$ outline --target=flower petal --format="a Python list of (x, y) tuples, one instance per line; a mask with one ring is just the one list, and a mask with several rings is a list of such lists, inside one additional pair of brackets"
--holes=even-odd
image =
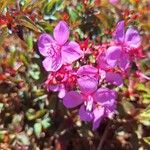
[(125, 71), (129, 66), (130, 64), (130, 59), (128, 54), (124, 52), (122, 52), (119, 59), (118, 64), (121, 70)]
[(105, 110), (104, 112), (105, 109), (102, 107), (97, 107), (99, 108), (96, 107), (93, 111), (94, 118), (93, 123), (93, 130), (95, 130), (99, 127), (100, 123), (103, 118)]
[(64, 21), (60, 21), (57, 25), (54, 30), (54, 37), (58, 44), (60, 45), (64, 45), (67, 41), (69, 38), (69, 28), (66, 22)]
[(80, 67), (77, 72), (77, 74), (79, 77), (84, 76), (89, 76), (93, 77), (98, 73), (98, 69), (90, 65), (85, 65), (81, 67)]
[(71, 91), (69, 92), (65, 95), (63, 99), (63, 103), (65, 106), (65, 107), (69, 108), (73, 108), (83, 103), (83, 99), (82, 99), (80, 94), (74, 91)]
[(111, 83), (112, 84), (119, 86), (121, 86), (123, 84), (123, 80), (121, 75), (117, 73), (113, 73), (110, 72), (106, 73), (106, 81)]
[(129, 28), (126, 32), (125, 38), (125, 42), (129, 47), (134, 48), (138, 48), (141, 44), (141, 39), (139, 33), (136, 29), (132, 28)]
[(51, 71), (52, 62), (52, 58), (50, 57), (46, 57), (43, 61), (42, 63), (44, 68), (45, 68), (46, 71)]
[(65, 64), (70, 64), (83, 56), (83, 52), (80, 48), (79, 44), (75, 42), (71, 41), (73, 42), (69, 42), (66, 46), (63, 46), (61, 51), (63, 60), (64, 65)]
[(54, 72), (59, 70), (61, 68), (62, 64), (62, 60), (60, 54), (59, 53), (52, 56), (53, 57), (50, 56), (46, 57), (43, 62), (43, 65), (46, 71), (54, 71)]
[(61, 83), (58, 95), (58, 97), (62, 99), (66, 94), (67, 91), (66, 90), (64, 85), (62, 84)]
[(115, 100), (117, 96), (117, 93), (114, 91), (107, 88), (100, 88), (94, 93), (93, 97), (95, 101), (101, 103), (99, 104), (105, 107), (111, 107), (115, 104)]
[(97, 89), (98, 81), (97, 79), (92, 77), (84, 76), (85, 77), (80, 77), (77, 81), (77, 82), (82, 93), (85, 93), (83, 94), (88, 95), (92, 93)]
[(102, 53), (100, 53), (97, 58), (98, 67), (103, 70), (111, 69), (109, 68), (111, 67), (107, 64), (106, 60), (106, 56), (105, 53), (100, 54)]
[(48, 89), (51, 91), (55, 92), (59, 91), (60, 87), (60, 85), (52, 85), (48, 86)]
[(41, 55), (45, 56), (49, 56), (49, 53), (51, 49), (50, 46), (51, 48), (51, 43), (55, 42), (54, 41), (54, 39), (48, 34), (44, 33), (43, 35), (42, 33), (38, 40), (38, 48)]
[(79, 110), (79, 115), (81, 120), (90, 122), (93, 118), (93, 116), (91, 112), (87, 110), (86, 109), (84, 105), (82, 105)]
[(124, 42), (125, 32), (125, 22), (123, 21), (119, 21), (121, 22), (118, 22), (114, 35), (115, 40), (119, 43), (123, 43)]
[(108, 64), (112, 67), (115, 67), (116, 64), (119, 59), (121, 54), (121, 50), (122, 50), (120, 46), (112, 46), (108, 48), (106, 52), (106, 60)]

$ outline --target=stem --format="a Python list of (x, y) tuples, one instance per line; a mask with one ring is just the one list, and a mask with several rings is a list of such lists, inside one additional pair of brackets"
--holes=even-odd
[(110, 121), (109, 122), (106, 127), (103, 135), (101, 139), (97, 148), (97, 150), (102, 150), (102, 147), (105, 139), (106, 139), (108, 131), (109, 131)]

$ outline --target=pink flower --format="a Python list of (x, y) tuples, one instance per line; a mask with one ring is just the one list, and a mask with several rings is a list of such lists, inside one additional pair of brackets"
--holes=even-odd
[(99, 88), (98, 90), (98, 69), (89, 65), (84, 65), (86, 66), (82, 66), (77, 72), (77, 76), (78, 74), (79, 78), (77, 81), (80, 91), (80, 92), (75, 91), (71, 91), (67, 93), (63, 99), (63, 104), (68, 108), (73, 108), (78, 106), (81, 105), (80, 110), (79, 108), (79, 113), (81, 120), (86, 121), (92, 121), (93, 123), (93, 130), (95, 130), (99, 125), (101, 121), (104, 117), (111, 117), (114, 112), (116, 105), (115, 101), (116, 97), (116, 92), (112, 90), (110, 90), (106, 88)]
[(63, 98), (67, 92), (68, 91), (74, 88), (74, 87), (76, 83), (76, 73), (73, 71), (71, 66), (64, 66), (59, 69), (59, 70), (55, 72), (51, 72), (48, 77), (45, 83), (45, 85), (48, 91), (58, 92), (58, 96), (59, 98)]
[(139, 34), (137, 30), (133, 28), (129, 27), (125, 33), (124, 21), (120, 21), (117, 25), (116, 30), (114, 36), (115, 41), (115, 45), (110, 47), (106, 50), (106, 61), (108, 65), (112, 68), (116, 67), (116, 66), (120, 68), (123, 71), (125, 71), (129, 66), (131, 60), (130, 55), (130, 53), (134, 50), (139, 48), (141, 44), (141, 39)]
[(43, 65), (46, 71), (52, 71), (54, 72), (60, 69), (62, 65), (67, 64), (71, 64), (75, 61), (83, 56), (83, 53), (81, 49), (80, 48), (79, 44), (74, 41), (68, 41), (69, 37), (69, 28), (65, 21), (60, 21), (54, 30), (54, 38), (48, 34), (45, 33), (40, 36), (38, 41), (38, 45), (39, 51), (44, 57), (46, 57), (43, 62)]

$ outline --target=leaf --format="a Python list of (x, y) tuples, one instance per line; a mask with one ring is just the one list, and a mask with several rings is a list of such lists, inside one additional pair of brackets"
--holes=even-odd
[(79, 19), (78, 12), (72, 8), (70, 7), (68, 7), (68, 12), (70, 16), (71, 21), (74, 22), (78, 19)]
[(144, 137), (143, 139), (145, 143), (148, 143), (146, 144), (150, 145), (150, 137)]
[(122, 104), (124, 110), (127, 114), (131, 115), (135, 113), (135, 109), (134, 105), (130, 102), (126, 100), (122, 100), (121, 104)]
[(144, 110), (142, 110), (144, 111), (140, 113), (138, 117), (138, 120), (143, 124), (147, 126), (150, 126), (150, 106), (149, 106)]
[(41, 26), (42, 27), (44, 31), (48, 32), (52, 32), (53, 30), (52, 24), (51, 26), (48, 22), (38, 22), (39, 26)]
[(34, 119), (40, 118), (45, 115), (46, 111), (46, 109), (43, 109), (36, 112), (35, 111), (35, 110), (31, 108), (26, 112), (26, 116), (28, 120), (36, 120)]
[(19, 24), (32, 30), (36, 32), (40, 32), (39, 28), (38, 28), (32, 20), (27, 17), (19, 17), (18, 20)]
[(27, 37), (27, 43), (29, 51), (31, 51), (33, 48), (33, 38), (32, 33), (29, 33)]
[(29, 74), (33, 79), (38, 80), (40, 77), (40, 69), (38, 65), (37, 64), (33, 64), (29, 67), (31, 67), (29, 71)]
[(15, 0), (1, 0), (0, 3), (0, 11), (1, 13), (4, 9), (5, 8), (9, 5), (15, 2)]
[(41, 134), (42, 130), (42, 124), (39, 122), (34, 124), (34, 129), (35, 135), (39, 138)]
[(42, 120), (42, 125), (44, 129), (46, 129), (51, 126), (51, 122), (50, 124), (51, 119), (49, 118), (44, 118), (46, 119)]
[(2, 29), (4, 30), (0, 30), (0, 46), (2, 44), (5, 39), (8, 35), (8, 30), (6, 26), (5, 28)]
[(24, 133), (20, 133), (22, 134), (18, 134), (17, 137), (19, 141), (25, 145), (29, 145), (30, 144), (29, 137)]

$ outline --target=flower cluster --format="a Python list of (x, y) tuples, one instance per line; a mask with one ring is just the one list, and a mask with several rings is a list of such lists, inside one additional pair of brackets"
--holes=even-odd
[[(92, 48), (88, 48), (88, 42), (86, 39), (85, 43), (79, 44), (74, 41), (69, 41), (69, 28), (66, 22), (60, 21), (54, 30), (53, 37), (48, 34), (43, 34), (39, 37), (38, 46), (40, 54), (44, 56), (43, 65), (46, 71), (49, 71), (49, 74), (45, 84), (48, 91), (58, 92), (58, 97), (62, 99), (64, 106), (68, 108), (79, 108), (79, 113), (81, 120), (88, 122), (92, 122), (93, 126), (93, 130), (97, 129), (100, 123), (103, 118), (111, 118), (115, 112), (116, 108), (117, 93), (115, 89), (117, 86), (121, 87), (123, 84), (123, 78), (126, 77), (131, 66), (132, 61), (137, 57), (141, 48), (141, 39), (137, 30), (131, 27), (125, 31), (125, 22), (121, 21), (117, 24), (112, 40), (109, 44), (103, 44), (99, 46), (93, 46)], [(94, 56), (95, 60), (91, 63), (89, 63), (89, 56)]]

